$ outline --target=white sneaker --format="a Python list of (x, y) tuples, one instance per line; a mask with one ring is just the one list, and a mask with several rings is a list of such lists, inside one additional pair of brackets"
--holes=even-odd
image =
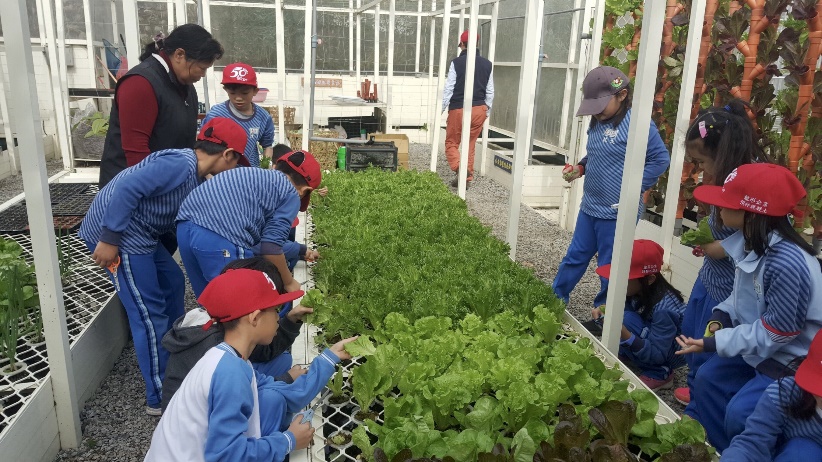
[(163, 413), (163, 411), (161, 407), (153, 407), (147, 404), (146, 409), (146, 414), (150, 416), (160, 417)]

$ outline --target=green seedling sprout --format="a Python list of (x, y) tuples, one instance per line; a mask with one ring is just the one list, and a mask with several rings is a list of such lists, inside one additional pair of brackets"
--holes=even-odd
[(344, 375), (342, 369), (338, 367), (336, 372), (332, 380), (328, 384), (328, 388), (332, 391), (332, 395), (336, 397), (343, 395), (343, 389), (345, 382)]
[(16, 360), (17, 348), (17, 344), (20, 333), (20, 320), (21, 316), (25, 311), (25, 299), (21, 282), (21, 272), (18, 265), (11, 265), (7, 271), (3, 272), (0, 281), (0, 288), (5, 292), (6, 298), (0, 303), (5, 305), (3, 312), (3, 317), (0, 321), (0, 339), (3, 355), (8, 359), (9, 363), (6, 369), (7, 372), (13, 372), (17, 370)]

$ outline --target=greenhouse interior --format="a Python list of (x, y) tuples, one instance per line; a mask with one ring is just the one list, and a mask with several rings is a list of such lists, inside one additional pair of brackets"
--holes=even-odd
[(822, 461), (822, 224), (822, 0), (1, 0), (0, 16), (0, 461), (284, 460), (299, 461)]

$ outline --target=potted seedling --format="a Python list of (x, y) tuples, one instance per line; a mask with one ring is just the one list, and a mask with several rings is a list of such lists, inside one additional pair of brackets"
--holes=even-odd
[(334, 406), (341, 406), (350, 402), (350, 395), (345, 388), (345, 377), (342, 369), (339, 367), (332, 380), (329, 382), (328, 387), (332, 393), (328, 400), (328, 404)]
[(351, 442), (352, 436), (350, 432), (342, 430), (338, 430), (330, 435), (326, 440), (326, 444), (339, 448), (345, 446)]

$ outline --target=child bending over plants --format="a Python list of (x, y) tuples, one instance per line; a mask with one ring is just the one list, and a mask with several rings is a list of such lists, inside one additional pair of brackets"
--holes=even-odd
[(697, 370), (694, 383), (695, 416), (705, 428), (709, 441), (721, 452), (728, 448), (731, 439), (744, 431), (745, 424), (766, 388), (790, 370), (789, 366), (794, 359), (808, 354), (808, 347), (822, 325), (822, 273), (815, 251), (793, 227), (788, 215), (795, 212), (798, 203), (806, 194), (802, 184), (788, 169), (772, 164), (757, 163), (738, 166), (726, 177), (723, 186), (700, 186), (693, 192), (697, 200), (721, 208), (720, 215), (724, 225), (739, 230), (723, 241), (722, 246), (736, 264), (734, 286), (730, 297), (715, 307), (704, 338), (697, 339), (684, 335), (677, 339), (682, 349), (677, 354), (717, 352)]
[(805, 460), (822, 460), (822, 335), (817, 334), (811, 344), (807, 358), (799, 358), (793, 363), (800, 363), (795, 377), (787, 376), (770, 385), (759, 400), (754, 411), (746, 422), (745, 430), (733, 439), (727, 450), (722, 453), (722, 462), (744, 462), (754, 460), (760, 461), (791, 462)]
[[(640, 239), (634, 241), (627, 291), (627, 297), (622, 327), (619, 353), (640, 369), (640, 380), (652, 390), (671, 388), (673, 384), (673, 370), (684, 365), (684, 360), (674, 353), (678, 350), (676, 339), (679, 334), (685, 306), (682, 295), (660, 273), (663, 262), (663, 248), (653, 241)], [(610, 278), (611, 264), (599, 266), (595, 272), (606, 279)], [(591, 315), (596, 319), (602, 316), (601, 309), (594, 308)]]
[[(713, 107), (699, 114), (687, 131), (685, 144), (687, 156), (704, 174), (704, 184), (713, 184), (718, 178), (720, 182), (741, 165), (760, 161), (765, 157), (757, 143), (754, 129), (746, 112), (747, 103), (737, 99), (720, 108)], [(683, 319), (682, 334), (697, 339), (702, 337), (713, 309), (730, 296), (733, 286), (735, 266), (722, 247), (722, 240), (734, 234), (737, 230), (723, 225), (718, 208), (709, 205), (706, 222), (699, 222), (704, 236), (694, 249), (694, 255), (705, 257), (689, 298)], [(693, 380), (698, 369), (713, 353), (699, 353), (685, 356), (689, 371), (687, 378), (688, 387), (675, 390), (674, 395), (679, 402), (687, 405), (685, 413), (695, 418), (695, 403), (691, 403)]]
[[(297, 412), (309, 403), (328, 381), (340, 360), (352, 358), (343, 347), (355, 338), (342, 340), (320, 354), (311, 365), (312, 374), (304, 376), (292, 384), (284, 384), (254, 370), (248, 359), (257, 346), (270, 344), (276, 336), (280, 319), (279, 312), (283, 305), (302, 297), (303, 291), (286, 292), (281, 277), (272, 278), (265, 273), (248, 269), (234, 269), (214, 277), (197, 301), (207, 310), (211, 320), (205, 327), (218, 322), (224, 331), (224, 340), (207, 351), (186, 377), (164, 413), (154, 433), (145, 461), (198, 460), (265, 461), (282, 461), (294, 450), (308, 447), (315, 431), (302, 415), (297, 415), (285, 429), (282, 424), (288, 414)], [(268, 424), (262, 419), (268, 415)]]
[[(586, 149), (587, 155), (576, 165), (567, 165), (563, 170), (564, 180), (571, 182), (585, 175), (581, 206), (572, 240), (562, 261), (552, 285), (553, 293), (567, 304), (571, 293), (586, 271), (591, 259), (597, 254), (597, 265), (602, 266), (611, 262), (617, 214), (616, 206), (619, 202), (623, 173), (642, 175), (642, 193), (653, 186), (670, 163), (670, 156), (654, 123), (650, 123), (644, 170), (640, 172), (623, 172), (627, 145), (627, 137), (631, 116), (631, 81), (617, 68), (602, 66), (589, 71), (583, 83), (583, 99), (576, 116), (591, 116)], [(601, 277), (601, 289), (592, 302), (595, 308), (605, 304), (608, 280)], [(637, 203), (638, 210), (642, 210), (643, 204)]]

